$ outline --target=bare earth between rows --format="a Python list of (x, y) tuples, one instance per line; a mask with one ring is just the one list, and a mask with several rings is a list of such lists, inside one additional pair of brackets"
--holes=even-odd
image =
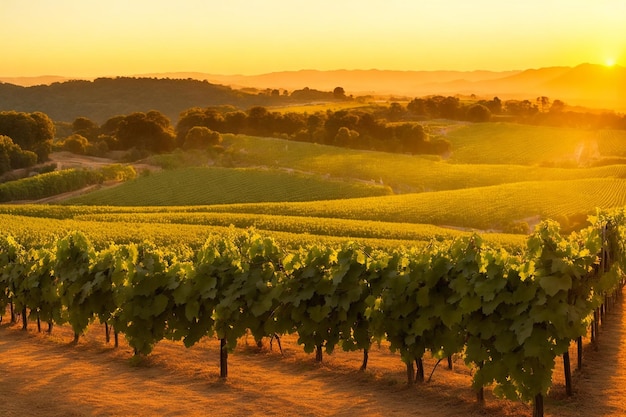
[[(405, 384), (405, 367), (397, 355), (390, 353), (385, 346), (373, 348), (367, 371), (359, 372), (361, 352), (345, 353), (338, 350), (332, 355), (325, 355), (323, 364), (315, 364), (313, 355), (305, 354), (292, 335), (283, 338), (284, 354), (280, 354), (275, 344), (271, 352), (267, 340), (263, 349), (258, 349), (252, 339), (240, 341), (240, 346), (229, 357), (229, 376), (226, 382), (219, 378), (219, 342), (209, 337), (190, 349), (177, 342), (161, 341), (148, 358), (140, 361), (131, 359), (132, 351), (122, 340), (118, 349), (104, 343), (103, 326), (93, 325), (77, 345), (72, 345), (72, 332), (68, 327), (56, 327), (51, 335), (37, 333), (34, 322), (26, 333), (17, 325), (8, 325), (6, 314), (0, 330), (0, 416), (350, 416), (531, 416), (531, 406), (494, 398), (487, 389), (486, 406), (477, 405), (471, 387), (471, 372), (460, 358), (455, 358), (454, 369), (450, 370), (442, 363), (435, 369), (430, 382), (407, 388)], [(563, 387), (562, 366), (558, 358), (553, 388), (545, 404), (546, 416), (626, 416), (626, 335), (624, 309), (619, 303), (609, 315), (602, 328), (597, 346), (586, 345), (582, 370), (574, 373), (574, 397), (568, 398)], [(435, 361), (427, 359), (425, 363), (426, 377), (433, 371)]]

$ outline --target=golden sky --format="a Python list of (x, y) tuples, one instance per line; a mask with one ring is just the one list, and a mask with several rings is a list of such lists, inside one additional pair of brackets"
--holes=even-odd
[(626, 65), (626, 0), (322, 0), (312, 1), (290, 0), (0, 0), (0, 76), (54, 75), (92, 77), (180, 71), (194, 71), (218, 74), (256, 74), (285, 70), (312, 69), (470, 70), (505, 70), (577, 65), (583, 63)]

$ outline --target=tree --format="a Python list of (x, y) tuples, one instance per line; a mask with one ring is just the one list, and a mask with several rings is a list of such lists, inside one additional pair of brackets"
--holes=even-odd
[(105, 123), (101, 125), (100, 129), (100, 133), (106, 135), (114, 136), (116, 133), (121, 122), (127, 117), (122, 115), (118, 115), (108, 119)]
[(72, 132), (81, 136), (85, 138), (89, 141), (94, 141), (99, 136), (100, 130), (97, 124), (89, 119), (85, 117), (77, 117), (72, 124)]
[(537, 106), (540, 112), (546, 112), (549, 110), (550, 106), (550, 99), (546, 96), (539, 96), (541, 97), (537, 97), (536, 102), (537, 102)]
[(416, 115), (424, 116), (428, 116), (429, 114), (427, 109), (426, 100), (421, 98), (415, 98), (407, 104), (407, 110), (412, 113)]
[(66, 138), (63, 142), (63, 149), (72, 153), (83, 155), (86, 154), (89, 145), (89, 141), (83, 136), (79, 134), (74, 134)]
[(405, 109), (401, 104), (396, 102), (392, 102), (389, 108), (387, 113), (387, 117), (390, 122), (394, 122), (400, 120), (404, 114), (405, 113)]
[(220, 133), (203, 126), (195, 126), (189, 130), (185, 138), (183, 146), (184, 149), (200, 149), (207, 148), (210, 146), (219, 145), (222, 141), (222, 137)]
[(224, 116), (224, 133), (232, 133), (237, 134), (243, 131), (246, 125), (247, 119), (247, 114), (242, 111), (239, 110), (227, 112)]
[(359, 120), (359, 116), (355, 113), (345, 110), (335, 111), (337, 112), (327, 111), (327, 118), (324, 127), (326, 131), (326, 139), (329, 144), (335, 143), (335, 138), (341, 127), (345, 127), (350, 130), (356, 130)]
[(467, 119), (472, 122), (488, 122), (491, 118), (491, 111), (485, 105), (479, 104), (474, 105), (470, 106), (467, 112)]
[(538, 110), (536, 105), (534, 105), (528, 100), (524, 100), (520, 101), (516, 100), (507, 100), (505, 104), (506, 111), (510, 114), (516, 116), (531, 116), (537, 113)]
[(422, 126), (423, 125), (412, 123), (406, 123), (392, 127), (395, 139), (399, 142), (401, 151), (412, 153), (414, 154), (425, 153), (425, 143), (427, 139), (427, 135)]
[(552, 104), (550, 108), (550, 112), (554, 113), (558, 113), (562, 112), (565, 108), (565, 103), (562, 101), (558, 99), (555, 99), (552, 103)]
[(9, 136), (0, 135), (0, 175), (13, 169), (26, 168), (35, 165), (37, 161), (37, 155), (31, 151), (22, 150), (17, 144), (15, 144)]
[(336, 87), (333, 91), (333, 97), (336, 99), (345, 99), (346, 97), (344, 89), (341, 87)]
[(483, 105), (489, 109), (492, 114), (500, 114), (502, 111), (502, 102), (498, 97), (494, 97), (493, 99), (488, 101), (486, 100), (481, 100), (476, 104), (480, 104)]
[(15, 145), (12, 140), (8, 136), (0, 135), (0, 175), (11, 170), (11, 161), (10, 154), (11, 148)]
[(119, 123), (116, 134), (121, 149), (125, 149), (136, 148), (153, 152), (167, 152), (173, 150), (176, 144), (174, 133), (168, 118), (157, 111), (151, 111), (147, 113), (136, 112), (124, 117)]
[(256, 106), (248, 109), (247, 125), (247, 129), (249, 134), (256, 135), (264, 135), (272, 133), (270, 127), (271, 123), (270, 122), (271, 115), (267, 108), (260, 106)]
[(24, 150), (32, 151), (37, 154), (38, 160), (40, 162), (46, 161), (52, 149), (52, 143), (55, 133), (55, 128), (53, 123), (46, 114), (40, 112), (28, 113), (11, 111), (7, 112), (0, 112), (0, 135), (4, 135), (10, 137), (14, 143)]
[(334, 143), (336, 146), (349, 147), (356, 147), (356, 142), (359, 136), (359, 132), (346, 128), (348, 127), (340, 127), (334, 139)]
[(449, 96), (442, 100), (439, 106), (439, 113), (441, 117), (448, 119), (453, 119), (457, 116), (458, 110), (460, 106), (460, 102), (458, 98)]

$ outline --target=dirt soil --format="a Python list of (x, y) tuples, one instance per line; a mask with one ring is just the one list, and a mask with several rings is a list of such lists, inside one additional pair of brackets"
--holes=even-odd
[[(399, 358), (383, 346), (372, 350), (367, 372), (359, 372), (361, 353), (336, 352), (332, 355), (325, 355), (323, 364), (315, 364), (314, 355), (304, 353), (292, 335), (283, 338), (284, 355), (279, 353), (276, 345), (270, 350), (267, 341), (262, 349), (257, 348), (252, 339), (240, 341), (240, 346), (229, 357), (229, 376), (226, 381), (219, 378), (219, 342), (208, 337), (188, 350), (180, 343), (165, 341), (159, 343), (151, 355), (141, 360), (132, 359), (132, 351), (122, 338), (119, 349), (105, 343), (103, 326), (94, 323), (77, 345), (73, 345), (71, 328), (56, 327), (51, 335), (37, 332), (35, 323), (30, 323), (28, 331), (22, 331), (19, 324), (7, 324), (7, 315), (0, 329), (0, 416), (328, 416), (528, 416), (532, 414), (530, 405), (495, 399), (488, 388), (485, 406), (478, 405), (472, 392), (470, 370), (457, 357), (452, 371), (443, 362), (436, 368), (431, 381), (407, 387), (405, 383), (405, 368)], [(625, 311), (619, 304), (608, 316), (607, 324), (603, 325), (597, 348), (587, 343), (582, 370), (574, 373), (574, 396), (568, 398), (564, 391), (561, 365), (557, 367), (553, 389), (545, 403), (546, 416), (626, 416), (626, 346)], [(426, 378), (436, 363), (428, 358), (425, 362)]]

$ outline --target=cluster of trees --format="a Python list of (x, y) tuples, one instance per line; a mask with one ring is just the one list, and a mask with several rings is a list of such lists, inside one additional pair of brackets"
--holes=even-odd
[(80, 117), (68, 126), (62, 126), (67, 136), (55, 144), (57, 148), (80, 154), (103, 155), (110, 151), (135, 149), (151, 153), (159, 153), (173, 151), (177, 146), (173, 127), (169, 118), (158, 111), (135, 112), (125, 116), (116, 116), (109, 119), (101, 126), (86, 117)]
[[(458, 97), (430, 96), (411, 100), (405, 105), (398, 102), (385, 106), (308, 113), (271, 111), (264, 106), (254, 106), (245, 111), (233, 106), (191, 107), (182, 112), (175, 127), (164, 113), (154, 110), (111, 117), (101, 125), (86, 117), (78, 117), (71, 123), (57, 123), (56, 130), (63, 139), (54, 143), (54, 147), (76, 153), (102, 156), (111, 151), (137, 151), (128, 158), (137, 159), (148, 154), (169, 152), (177, 148), (187, 149), (220, 148), (223, 133), (278, 137), (286, 139), (359, 149), (406, 153), (443, 155), (450, 152), (451, 144), (443, 138), (430, 137), (419, 121), (436, 118), (485, 122), (495, 117), (528, 123), (561, 126), (626, 129), (626, 117), (613, 113), (583, 113), (566, 111), (567, 107), (560, 99), (552, 101), (547, 97), (538, 97), (535, 102), (528, 100), (474, 100), (464, 103)], [(55, 126), (47, 115), (41, 112), (27, 113), (12, 111), (0, 113), (0, 175), (10, 170), (31, 166), (47, 160), (55, 133)], [(339, 100), (347, 98), (343, 88), (337, 87), (330, 93), (307, 89), (295, 91), (291, 94)]]
[[(430, 139), (423, 127), (416, 122), (390, 123), (387, 119), (394, 112), (383, 107), (375, 111), (355, 110), (328, 111), (311, 114), (291, 112), (285, 113), (273, 112), (262, 106), (255, 106), (244, 112), (232, 106), (203, 108), (194, 107), (183, 111), (175, 128), (167, 117), (158, 111), (136, 112), (126, 116), (114, 116), (100, 126), (86, 117), (78, 117), (73, 123), (59, 124), (59, 129), (66, 137), (55, 144), (56, 148), (80, 154), (103, 155), (112, 150), (138, 150), (138, 157), (150, 153), (170, 152), (176, 148), (187, 149), (221, 149), (222, 133), (245, 134), (256, 136), (273, 136), (291, 140), (311, 142), (358, 149), (376, 150), (417, 154), (443, 154), (450, 151), (450, 143), (442, 139)], [(335, 89), (334, 94), (344, 94), (342, 89)]]
[[(126, 116), (116, 116), (108, 120), (101, 126), (84, 117), (77, 118), (70, 126), (67, 138), (57, 146), (75, 153), (104, 154), (110, 150), (123, 150), (136, 149), (150, 153), (169, 152), (176, 148), (191, 149), (218, 147), (222, 141), (221, 133), (280, 137), (286, 139), (359, 149), (418, 154), (443, 155), (451, 151), (451, 144), (443, 138), (432, 138), (418, 121), (437, 118), (485, 122), (496, 116), (522, 122), (542, 124), (588, 126), (610, 128), (626, 128), (626, 118), (613, 114), (593, 114), (565, 112), (565, 104), (558, 100), (551, 101), (546, 97), (539, 97), (535, 104), (528, 100), (513, 100), (503, 101), (496, 97), (491, 100), (478, 100), (465, 104), (457, 97), (432, 96), (412, 99), (406, 106), (396, 101), (387, 106), (307, 113), (271, 111), (264, 106), (253, 106), (245, 112), (233, 106), (193, 107), (182, 112), (175, 127), (165, 115), (157, 111), (136, 112)], [(336, 98), (345, 97), (344, 90), (338, 86), (331, 94)]]
[[(24, 87), (0, 82), (0, 109), (12, 109), (25, 112), (38, 110), (47, 114), (54, 120), (71, 121), (82, 115), (100, 124), (116, 115), (157, 109), (170, 120), (174, 120), (184, 111), (195, 106), (205, 107), (231, 105), (241, 109), (247, 109), (257, 106), (274, 106), (299, 103), (351, 99), (340, 86), (331, 91), (321, 91), (305, 87), (291, 92), (275, 89), (260, 90), (256, 89), (236, 90), (228, 87), (191, 79), (170, 79), (120, 77), (116, 78), (99, 78), (92, 81), (77, 80), (30, 87)], [(457, 97), (436, 95), (427, 97), (416, 98), (407, 105), (396, 103), (387, 121), (410, 119), (439, 118), (476, 121), (485, 121), (493, 117), (506, 117), (519, 122), (560, 126), (626, 129), (626, 116), (608, 112), (600, 113), (580, 110), (572, 111), (560, 100), (552, 100), (544, 96), (528, 100), (477, 100), (473, 97), (465, 103)]]
[(0, 82), (0, 109), (13, 109), (21, 111), (40, 110), (55, 120), (70, 121), (80, 116), (84, 116), (100, 124), (116, 115), (157, 109), (173, 121), (185, 109), (195, 106), (216, 106), (228, 104), (245, 109), (258, 105), (271, 106), (317, 101), (342, 100), (347, 98), (342, 90), (328, 92), (305, 88), (291, 92), (272, 89), (265, 90), (253, 89), (238, 90), (204, 81), (189, 79), (152, 78), (144, 77), (118, 77), (114, 78), (98, 78), (92, 81), (74, 80), (30, 87), (24, 87)]
[(0, 175), (13, 169), (26, 168), (47, 160), (52, 148), (52, 143), (55, 133), (54, 124), (46, 114), (40, 112), (28, 113), (12, 111), (0, 112)]
[(509, 100), (503, 101), (496, 96), (491, 100), (472, 100), (470, 104), (465, 104), (457, 97), (433, 96), (413, 99), (405, 107), (398, 103), (392, 103), (395, 117), (399, 120), (408, 118), (429, 119), (439, 118), (457, 120), (465, 120), (473, 122), (486, 122), (495, 117), (508, 119), (516, 122), (565, 127), (573, 127), (621, 129), (626, 129), (626, 115), (620, 115), (613, 112), (603, 112), (579, 111), (567, 110), (567, 104), (558, 99), (552, 101), (549, 97), (543, 96), (538, 97), (534, 100)]
[(442, 139), (430, 139), (422, 126), (416, 122), (394, 123), (394, 102), (389, 110), (385, 108), (370, 111), (359, 109), (319, 112), (311, 114), (291, 112), (272, 112), (261, 106), (255, 106), (245, 112), (231, 108), (191, 108), (182, 113), (176, 128), (178, 146), (184, 147), (188, 133), (193, 127), (201, 126), (216, 132), (237, 134), (241, 133), (260, 136), (276, 136), (292, 140), (325, 144), (350, 148), (419, 154), (443, 154), (450, 151), (450, 143)]

